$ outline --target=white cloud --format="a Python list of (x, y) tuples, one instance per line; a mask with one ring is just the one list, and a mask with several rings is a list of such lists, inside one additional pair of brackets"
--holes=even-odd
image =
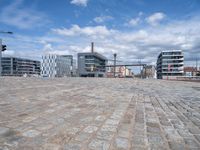
[(71, 0), (71, 2), (69, 3), (76, 5), (86, 7), (88, 2), (88, 0)]
[(72, 25), (72, 27), (68, 29), (66, 28), (62, 28), (52, 29), (53, 32), (59, 34), (59, 35), (72, 36), (80, 36), (78, 35), (88, 36), (94, 38), (99, 38), (97, 37), (103, 38), (110, 35), (110, 34), (114, 32), (114, 30), (110, 30), (105, 26), (90, 26), (84, 27), (82, 28), (77, 25)]
[(114, 18), (111, 16), (98, 16), (100, 17), (95, 17), (93, 20), (97, 23), (102, 23), (109, 20), (112, 20)]
[(3, 9), (2, 10), (0, 16), (0, 22), (10, 25), (15, 26), (19, 28), (24, 29), (30, 28), (37, 27), (41, 26), (50, 21), (48, 21), (46, 16), (42, 13), (38, 11), (34, 10), (30, 8), (23, 8), (22, 6), (23, 0), (14, 1), (14, 2)]
[(159, 24), (161, 20), (163, 20), (164, 19), (166, 15), (164, 13), (160, 12), (157, 12), (153, 14), (147, 18), (146, 19), (146, 20), (150, 25), (155, 26)]
[(137, 26), (141, 20), (140, 19), (138, 16), (137, 18), (131, 19), (128, 23), (129, 26)]
[(52, 45), (53, 44), (48, 43), (46, 45), (45, 43), (43, 50), (46, 51), (53, 50)]
[(119, 35), (115, 37), (115, 39), (124, 43), (135, 42), (137, 42), (145, 40), (147, 37), (148, 39), (148, 33), (144, 30), (139, 30), (138, 32), (126, 33), (119, 33)]
[(143, 12), (139, 12), (137, 17), (135, 18), (130, 19), (126, 24), (125, 22), (125, 26), (134, 27), (140, 24), (142, 21)]
[(11, 50), (7, 50), (3, 52), (3, 55), (8, 56), (13, 56), (15, 53), (15, 51)]

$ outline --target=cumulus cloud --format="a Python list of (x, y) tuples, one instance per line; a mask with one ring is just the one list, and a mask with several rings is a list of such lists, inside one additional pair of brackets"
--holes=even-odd
[(135, 27), (135, 26), (139, 25), (142, 21), (143, 12), (139, 12), (137, 17), (135, 18), (130, 19), (126, 24), (125, 22), (125, 26)]
[(44, 45), (43, 50), (46, 51), (53, 50), (52, 45), (53, 44), (48, 43)]
[(94, 38), (101, 37), (99, 38), (103, 38), (107, 36), (108, 36), (114, 32), (114, 30), (110, 30), (105, 26), (90, 26), (84, 27), (82, 28), (77, 25), (72, 25), (72, 27), (68, 29), (66, 28), (58, 28), (52, 29), (53, 32), (59, 34), (59, 35), (70, 36), (80, 36), (78, 35), (89, 36)]
[(11, 50), (7, 50), (3, 52), (3, 55), (6, 56), (13, 56), (15, 53), (15, 51)]
[(80, 6), (86, 7), (89, 0), (71, 0), (71, 2), (70, 3), (75, 5)]
[(161, 20), (163, 20), (164, 19), (166, 15), (164, 13), (160, 12), (157, 12), (153, 14), (147, 18), (146, 19), (147, 23), (148, 23), (153, 26), (155, 26), (159, 24)]
[(98, 16), (100, 17), (95, 17), (93, 20), (97, 23), (102, 23), (113, 19), (113, 17), (111, 16)]
[(119, 33), (119, 35), (115, 37), (115, 39), (124, 43), (136, 42), (141, 41), (142, 41), (148, 38), (148, 33), (144, 30), (139, 30), (138, 32), (126, 33)]
[(31, 8), (25, 8), (22, 6), (23, 0), (17, 0), (15, 1), (3, 9), (0, 15), (0, 22), (10, 25), (15, 26), (22, 29), (26, 29), (35, 27), (39, 27), (44, 25), (49, 21), (46, 16), (46, 15), (41, 12), (38, 11)]
[(140, 22), (140, 18), (138, 16), (137, 18), (131, 19), (128, 23), (129, 26), (137, 26), (139, 23)]

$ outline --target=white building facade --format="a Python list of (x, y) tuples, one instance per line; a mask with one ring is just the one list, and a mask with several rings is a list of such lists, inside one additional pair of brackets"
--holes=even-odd
[(71, 59), (67, 57), (61, 55), (50, 54), (42, 56), (41, 69), (41, 76), (44, 77), (58, 77), (71, 76)]

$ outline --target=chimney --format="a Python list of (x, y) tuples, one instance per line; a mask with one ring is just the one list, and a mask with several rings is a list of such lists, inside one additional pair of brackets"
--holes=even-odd
[(92, 42), (91, 45), (91, 53), (95, 52), (94, 51), (94, 42)]

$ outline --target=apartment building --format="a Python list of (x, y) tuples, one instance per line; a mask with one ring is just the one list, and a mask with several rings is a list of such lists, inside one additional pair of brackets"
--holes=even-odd
[(147, 65), (145, 66), (144, 66), (141, 72), (143, 78), (156, 78), (156, 67), (153, 65)]
[(43, 77), (58, 77), (71, 76), (72, 74), (72, 60), (71, 56), (64, 55), (64, 56), (61, 55), (49, 54), (47, 55), (42, 56), (41, 71), (42, 78)]
[(176, 77), (181, 76), (183, 76), (184, 72), (184, 56), (182, 50), (170, 50), (166, 51), (162, 51), (159, 55), (157, 61), (157, 69), (156, 67), (157, 73), (157, 78), (160, 79), (176, 79)]
[[(128, 77), (133, 77), (133, 75), (130, 68), (128, 68), (124, 66), (116, 66), (115, 69), (115, 77), (123, 78)], [(108, 67), (106, 75), (108, 78), (113, 78), (114, 76), (114, 67)]]
[(21, 76), (26, 75), (30, 76), (35, 75), (40, 75), (40, 61), (33, 60), (29, 59), (13, 57), (2, 57), (2, 76)]

